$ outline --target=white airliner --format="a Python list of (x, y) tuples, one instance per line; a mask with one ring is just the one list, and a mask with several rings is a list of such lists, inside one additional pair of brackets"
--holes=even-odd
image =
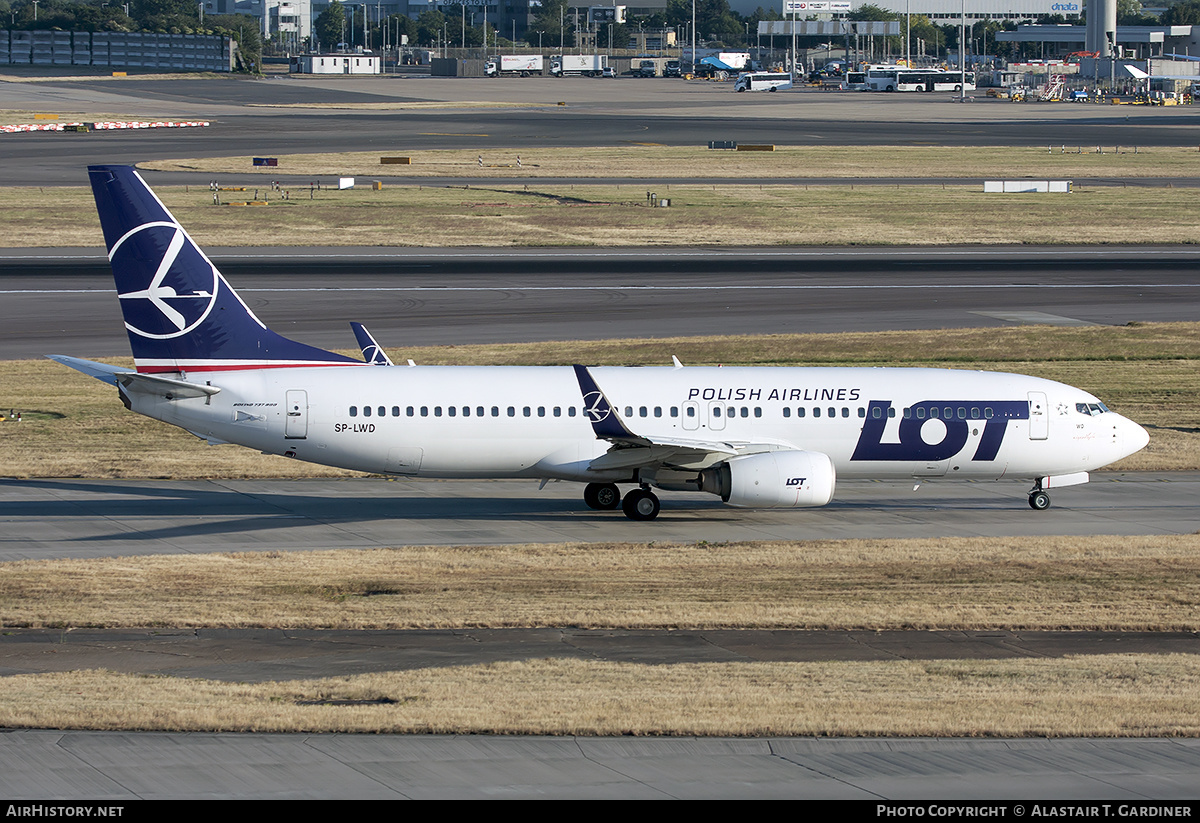
[(1040, 511), (1050, 505), (1047, 489), (1087, 482), (1087, 473), (1139, 450), (1149, 442), (1147, 432), (1082, 390), (1048, 380), (1011, 374), (955, 370), (858, 368), (770, 368), (630, 367), (441, 367), (393, 365), (366, 330), (354, 324), (367, 363), (288, 340), (264, 327), (133, 168), (96, 165), (89, 172), (137, 370), (56, 355), (51, 358), (117, 387), (122, 403), (135, 412), (184, 428), (211, 443), (233, 443), (305, 461), (384, 474), (440, 478), (526, 478), (585, 482), (584, 500), (592, 509), (622, 509), (631, 520), (653, 520), (660, 508), (652, 488), (708, 492), (737, 507), (822, 507), (833, 498), (836, 478), (1030, 479), (1029, 504)]

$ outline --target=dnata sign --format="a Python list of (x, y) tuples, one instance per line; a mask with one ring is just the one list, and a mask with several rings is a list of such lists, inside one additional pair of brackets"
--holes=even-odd
[(1071, 2), (1061, 2), (1052, 4), (1050, 8), (1052, 11), (1061, 12), (1067, 12), (1080, 13), (1080, 4)]

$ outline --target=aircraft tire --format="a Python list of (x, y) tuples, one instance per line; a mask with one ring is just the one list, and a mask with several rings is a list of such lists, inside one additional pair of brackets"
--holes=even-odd
[(1038, 511), (1042, 511), (1048, 509), (1051, 503), (1050, 497), (1045, 491), (1037, 490), (1029, 494), (1029, 504), (1031, 508)]
[(596, 510), (612, 510), (618, 508), (621, 504), (621, 497), (619, 489), (615, 484), (588, 483), (584, 491), (584, 501), (589, 508)]
[(627, 518), (634, 520), (652, 520), (658, 516), (660, 509), (660, 503), (656, 495), (646, 489), (637, 488), (632, 490), (625, 495), (622, 504), (623, 511)]

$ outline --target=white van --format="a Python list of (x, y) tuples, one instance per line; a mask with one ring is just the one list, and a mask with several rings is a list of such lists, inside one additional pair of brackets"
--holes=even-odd
[(790, 74), (774, 72), (752, 72), (739, 74), (735, 83), (735, 91), (739, 92), (752, 91), (768, 91), (773, 92), (780, 88), (785, 89), (793, 88)]

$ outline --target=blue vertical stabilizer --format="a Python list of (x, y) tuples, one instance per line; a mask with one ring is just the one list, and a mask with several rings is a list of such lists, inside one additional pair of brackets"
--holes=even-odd
[(132, 166), (90, 166), (89, 175), (124, 318), (138, 372), (180, 372), (292, 366), (361, 365), (359, 361), (284, 338), (268, 329), (250, 310)]

